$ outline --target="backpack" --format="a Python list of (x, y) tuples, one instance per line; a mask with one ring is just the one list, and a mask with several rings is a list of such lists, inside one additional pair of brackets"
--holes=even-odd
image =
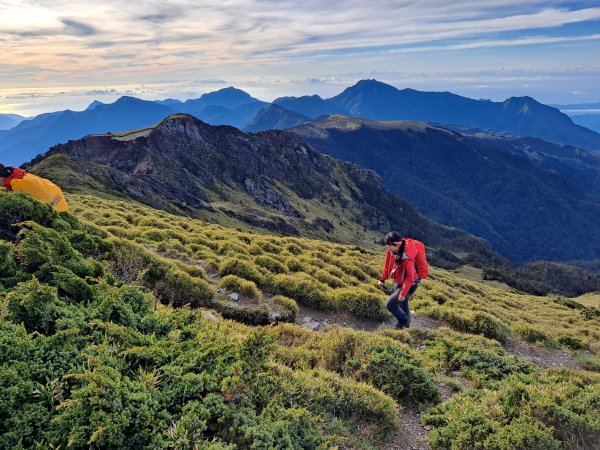
[(56, 211), (68, 211), (68, 205), (60, 188), (48, 180), (18, 169), (14, 169), (15, 171), (19, 170), (14, 178), (10, 180), (10, 186), (13, 192), (24, 192), (30, 195), (37, 200), (43, 203), (49, 203)]
[(412, 243), (416, 248), (418, 252), (414, 258), (415, 266), (417, 272), (422, 279), (427, 278), (428, 274), (428, 263), (426, 258), (426, 254), (425, 247), (423, 243), (417, 240), (411, 239), (406, 238), (405, 240)]

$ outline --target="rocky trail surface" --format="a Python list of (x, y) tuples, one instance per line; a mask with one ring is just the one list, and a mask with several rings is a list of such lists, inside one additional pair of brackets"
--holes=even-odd
[[(300, 311), (297, 318), (296, 323), (314, 331), (323, 331), (332, 326), (341, 326), (363, 331), (374, 331), (393, 328), (396, 320), (391, 317), (383, 322), (367, 319), (358, 318), (346, 313), (321, 311), (300, 305)], [(399, 407), (398, 414), (399, 432), (377, 446), (382, 450), (428, 450), (427, 438), (431, 427), (422, 425), (420, 412), (417, 408)], [(548, 349), (515, 340), (511, 340), (503, 346), (506, 354), (526, 359), (543, 368), (556, 367), (564, 367), (572, 369), (581, 369), (569, 351), (562, 349)], [(411, 327), (434, 330), (446, 325), (423, 314), (412, 315)], [(442, 394), (442, 400), (446, 401), (455, 394), (445, 383), (441, 382), (437, 384)], [(460, 372), (453, 372), (449, 375), (456, 378), (462, 383), (464, 389), (470, 389), (470, 383), (464, 378)]]
[[(300, 309), (295, 322), (305, 328), (318, 332), (324, 331), (334, 326), (346, 327), (362, 331), (376, 331), (394, 328), (395, 318), (391, 317), (383, 321), (357, 317), (342, 311), (324, 311), (300, 305)], [(428, 450), (427, 438), (431, 427), (422, 425), (421, 418), (421, 413), (416, 407), (404, 407), (398, 406), (398, 415), (399, 431), (388, 439), (379, 443), (377, 447), (382, 450)], [(581, 369), (570, 352), (563, 349), (550, 349), (528, 344), (514, 339), (504, 344), (506, 354), (516, 356), (530, 361), (542, 368), (561, 367), (572, 369)], [(411, 327), (423, 329), (433, 330), (446, 326), (443, 322), (437, 321), (423, 314), (412, 314)], [(448, 375), (462, 385), (464, 391), (472, 388), (469, 381), (458, 370)], [(444, 402), (449, 399), (456, 393), (441, 380), (438, 384)], [(215, 271), (207, 271), (207, 280), (217, 289), (217, 284), (221, 277)], [(237, 303), (239, 296), (235, 291), (227, 294), (233, 302)], [(196, 267), (202, 267), (202, 264), (195, 264)]]

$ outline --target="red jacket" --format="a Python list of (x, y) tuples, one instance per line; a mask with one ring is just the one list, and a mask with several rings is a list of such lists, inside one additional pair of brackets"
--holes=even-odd
[(389, 247), (386, 251), (386, 257), (383, 271), (380, 280), (383, 281), (391, 277), (401, 288), (399, 298), (405, 298), (410, 288), (419, 278), (415, 265), (415, 259), (419, 251), (417, 245), (418, 241), (410, 239), (405, 239), (406, 244), (402, 255), (401, 262), (396, 262), (398, 255), (391, 253)]
[(11, 184), (12, 180), (18, 179), (22, 179), (27, 173), (27, 172), (19, 168), (14, 167), (12, 172), (9, 176), (5, 178), (4, 183), (5, 191), (8, 192), (11, 190)]

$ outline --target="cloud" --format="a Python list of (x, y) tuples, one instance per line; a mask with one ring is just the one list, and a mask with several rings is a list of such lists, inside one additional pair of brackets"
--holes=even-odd
[(69, 19), (62, 19), (61, 21), (64, 25), (66, 34), (83, 37), (87, 36), (91, 36), (97, 33), (94, 27), (78, 21)]
[(197, 79), (192, 81), (189, 85), (192, 86), (215, 85), (220, 85), (227, 84), (227, 81), (219, 79)]
[[(254, 84), (291, 83), (299, 89), (308, 86), (327, 88), (343, 82), (337, 74), (373, 70), (396, 72), (407, 66), (427, 72), (447, 66), (453, 69), (488, 67), (499, 59), (511, 69), (537, 67), (547, 71), (560, 64), (586, 65), (599, 38), (594, 26), (600, 24), (600, 6), (595, 2), (567, 3), (563, 0), (492, 0), (477, 3), (470, 0), (427, 0), (413, 1), (381, 0), (375, 3), (358, 0), (225, 0), (221, 2), (199, 2), (192, 0), (145, 0), (140, 3), (118, 0), (87, 2), (80, 0), (0, 0), (0, 86), (10, 88), (75, 85), (117, 86), (170, 80), (172, 85), (186, 85), (190, 88), (252, 80)], [(526, 53), (535, 47), (537, 53), (532, 58)]]
[(175, 4), (167, 4), (156, 2), (148, 2), (146, 1), (144, 5), (144, 9), (147, 13), (134, 17), (138, 20), (144, 22), (149, 22), (153, 24), (162, 24), (171, 22), (185, 15), (187, 10), (184, 6)]

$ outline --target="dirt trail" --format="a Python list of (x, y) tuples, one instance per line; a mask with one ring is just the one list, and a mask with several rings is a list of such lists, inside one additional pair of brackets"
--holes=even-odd
[[(374, 331), (393, 328), (396, 321), (392, 318), (380, 321), (358, 318), (343, 312), (325, 312), (302, 306), (297, 318), (297, 324), (315, 331), (321, 331), (332, 325), (338, 325), (364, 331)], [(422, 426), (420, 412), (414, 408), (399, 408), (398, 413), (399, 431), (377, 447), (382, 450), (428, 450), (427, 438), (430, 427)], [(534, 346), (516, 340), (512, 340), (504, 345), (504, 349), (507, 354), (528, 360), (543, 368), (556, 367), (564, 367), (572, 369), (581, 369), (569, 351), (562, 349), (552, 350)], [(446, 325), (425, 315), (412, 316), (411, 327), (435, 330)], [(454, 393), (443, 383), (438, 383), (444, 401), (448, 400)], [(468, 380), (460, 380), (466, 382), (462, 385), (469, 385)], [(462, 378), (461, 374), (456, 375)]]
[[(374, 331), (393, 328), (396, 319), (390, 317), (384, 322), (355, 317), (347, 313), (339, 312), (325, 312), (306, 307), (301, 305), (296, 323), (319, 332), (330, 325), (338, 325), (364, 331)], [(581, 369), (571, 353), (564, 349), (549, 349), (528, 344), (522, 341), (512, 340), (503, 345), (506, 354), (528, 360), (543, 368), (562, 367), (573, 369)], [(411, 317), (411, 327), (434, 330), (447, 325), (422, 314)]]

